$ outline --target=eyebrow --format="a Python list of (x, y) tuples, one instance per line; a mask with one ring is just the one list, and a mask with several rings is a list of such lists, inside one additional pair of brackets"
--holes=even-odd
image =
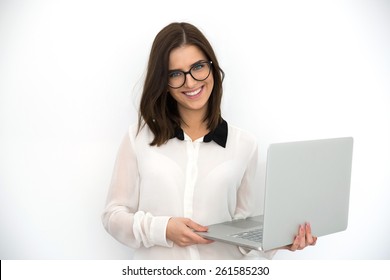
[[(202, 62), (207, 62), (207, 61), (206, 59), (202, 59), (195, 62), (196, 63), (191, 64), (189, 69), (190, 69), (196, 65)], [(178, 71), (182, 71), (186, 72), (184, 70), (180, 69), (170, 69), (167, 71), (172, 72)]]

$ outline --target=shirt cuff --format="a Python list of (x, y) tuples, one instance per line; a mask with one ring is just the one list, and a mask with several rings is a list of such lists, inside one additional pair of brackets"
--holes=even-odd
[(171, 247), (173, 246), (173, 242), (171, 240), (167, 240), (166, 235), (166, 230), (168, 222), (171, 217), (167, 216), (159, 216), (153, 218), (151, 223), (150, 230), (151, 233), (150, 237), (153, 244), (165, 247)]
[(271, 260), (274, 256), (276, 254), (277, 250), (260, 251), (248, 249), (243, 247), (238, 246), (239, 250), (246, 258), (251, 259), (249, 258), (260, 259), (266, 259)]
[(245, 247), (238, 246), (239, 251), (244, 255), (248, 255), (246, 254), (250, 253), (251, 249), (243, 248)]

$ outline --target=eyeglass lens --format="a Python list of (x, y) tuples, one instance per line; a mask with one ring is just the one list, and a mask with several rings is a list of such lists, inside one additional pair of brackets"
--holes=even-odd
[(177, 70), (169, 73), (168, 80), (168, 85), (173, 88), (178, 88), (184, 85), (186, 78), (187, 74), (191, 74), (192, 78), (198, 81), (201, 81), (206, 80), (210, 73), (210, 63), (208, 62), (203, 62), (203, 61), (196, 64), (187, 72)]

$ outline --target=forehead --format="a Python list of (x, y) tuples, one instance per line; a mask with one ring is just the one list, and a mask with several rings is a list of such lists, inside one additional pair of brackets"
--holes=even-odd
[(191, 65), (200, 60), (207, 60), (207, 58), (200, 48), (196, 46), (192, 45), (185, 45), (174, 49), (170, 52), (169, 59), (169, 69), (187, 69), (191, 67)]

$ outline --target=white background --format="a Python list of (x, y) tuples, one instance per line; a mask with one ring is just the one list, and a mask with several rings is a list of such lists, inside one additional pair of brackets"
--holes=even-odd
[(259, 202), (264, 182), (266, 148), (270, 142), (349, 136), (355, 139), (349, 225), (347, 231), (321, 238), (316, 246), (300, 252), (279, 252), (275, 259), (390, 259), (390, 37), (390, 2), (383, 0), (338, 1), (212, 1), (208, 0), (188, 1), (167, 0), (121, 1), (78, 0), (56, 1), (0, 0), (0, 259), (131, 259), (131, 250), (120, 244), (105, 232), (100, 219), (118, 146), (129, 124), (136, 121), (138, 102), (150, 47), (157, 32), (171, 21), (188, 21), (199, 27), (209, 39), (226, 74), (224, 85), (223, 115), (226, 120), (255, 134), (260, 146), (259, 187)]

